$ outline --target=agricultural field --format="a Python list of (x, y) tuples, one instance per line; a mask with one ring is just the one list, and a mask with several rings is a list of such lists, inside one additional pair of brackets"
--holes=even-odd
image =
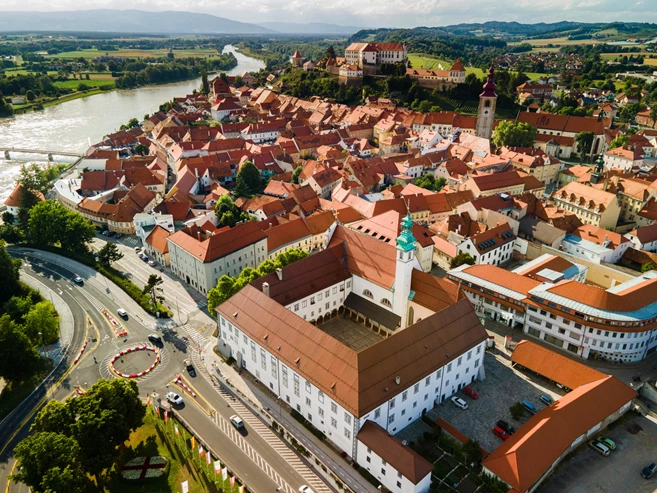
[[(409, 54), (408, 57), (412, 67), (415, 68), (422, 68), (432, 70), (447, 70), (451, 67), (453, 63), (452, 61), (442, 60), (423, 54)], [(480, 79), (485, 77), (488, 71), (475, 67), (466, 67), (466, 75), (473, 73)], [(533, 80), (549, 75), (542, 73), (526, 73), (527, 77)]]
[(96, 87), (100, 88), (107, 87), (114, 87), (114, 80), (110, 78), (97, 79), (92, 77), (90, 80), (82, 79), (71, 79), (64, 81), (56, 81), (52, 84), (56, 87), (69, 89), (75, 91), (80, 84), (84, 84), (90, 87)]
[[(105, 51), (95, 49), (81, 50), (59, 53), (47, 56), (46, 58), (57, 59), (83, 58), (92, 59), (101, 56), (130, 57), (166, 57), (169, 52), (169, 49), (140, 50), (138, 49), (122, 49), (111, 51)], [(210, 58), (218, 55), (217, 49), (204, 48), (202, 49), (197, 49), (173, 50), (174, 57), (179, 58), (187, 58), (191, 57), (204, 58)]]

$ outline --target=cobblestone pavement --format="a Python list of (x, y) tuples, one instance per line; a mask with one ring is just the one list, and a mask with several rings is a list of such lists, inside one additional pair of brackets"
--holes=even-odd
[(515, 403), (527, 400), (535, 405), (538, 411), (545, 407), (539, 400), (540, 394), (547, 394), (556, 400), (564, 393), (554, 385), (541, 377), (511, 368), (509, 356), (506, 352), (495, 349), (485, 355), (484, 362), (486, 377), (481, 383), (477, 382), (469, 386), (480, 395), (476, 401), (459, 392), (456, 394), (468, 403), (469, 410), (462, 410), (453, 405), (448, 399), (442, 404), (429, 411), (428, 416), (433, 419), (440, 417), (470, 438), (478, 440), (481, 446), (490, 453), (501, 444), (501, 439), (492, 434), (492, 429), (499, 419), (505, 420), (517, 429), (522, 424), (530, 417), (527, 412), (520, 421), (511, 420), (509, 407)]
[(620, 492), (647, 493), (657, 491), (657, 481), (655, 477), (646, 481), (639, 473), (649, 462), (657, 462), (657, 453), (655, 446), (657, 439), (657, 422), (654, 418), (637, 417), (630, 413), (602, 433), (615, 441), (617, 447), (608, 457), (604, 457), (592, 450), (585, 444), (562, 462), (540, 488), (540, 493), (613, 493)]

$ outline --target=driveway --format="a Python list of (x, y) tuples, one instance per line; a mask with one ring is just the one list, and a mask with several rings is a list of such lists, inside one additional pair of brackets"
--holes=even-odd
[(647, 480), (640, 476), (641, 469), (651, 462), (657, 462), (657, 420), (628, 413), (604, 433), (615, 441), (617, 448), (606, 458), (584, 445), (558, 466), (556, 470), (539, 489), (539, 493), (560, 493), (566, 491), (570, 493), (611, 493), (622, 492), (645, 493), (657, 491), (657, 476)]
[(449, 400), (429, 411), (428, 416), (433, 419), (442, 418), (470, 438), (478, 441), (481, 446), (490, 453), (502, 443), (501, 439), (491, 433), (498, 420), (504, 420), (517, 429), (531, 417), (527, 411), (520, 421), (512, 420), (509, 409), (513, 404), (527, 400), (535, 405), (538, 411), (545, 407), (539, 400), (540, 394), (547, 394), (556, 400), (564, 393), (554, 385), (540, 377), (511, 368), (509, 356), (504, 352), (494, 349), (485, 355), (484, 366), (486, 377), (484, 381), (472, 383), (471, 388), (480, 395), (476, 401), (459, 392), (456, 394), (468, 403), (469, 410), (462, 410), (453, 405)]

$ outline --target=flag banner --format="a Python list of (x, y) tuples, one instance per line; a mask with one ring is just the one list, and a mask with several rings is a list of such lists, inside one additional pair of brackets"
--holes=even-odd
[(204, 451), (203, 446), (199, 444), (198, 449), (198, 451), (199, 457), (203, 457), (204, 453)]
[(181, 483), (182, 493), (188, 493), (189, 491), (189, 485), (187, 480)]
[(206, 453), (206, 457), (207, 465), (210, 465), (212, 461), (211, 457), (211, 453), (208, 451)]
[(174, 423), (174, 431), (176, 435), (179, 435), (179, 432), (178, 425)]
[(230, 487), (233, 488), (235, 483), (235, 476), (232, 476), (230, 479)]
[(160, 408), (156, 405), (154, 405), (154, 408), (156, 413), (159, 419), (161, 417), (160, 412)]
[(164, 412), (164, 417), (165, 423), (168, 422), (168, 410), (165, 409)]
[(228, 475), (228, 471), (227, 467), (224, 467), (222, 471), (222, 478), (224, 482), (227, 479)]
[(215, 474), (219, 474), (221, 471), (221, 464), (220, 460), (216, 460), (214, 463), (214, 468)]
[(147, 400), (146, 402), (147, 406), (150, 406), (151, 402), (151, 398), (149, 393), (147, 396)]
[(239, 491), (240, 493), (244, 493), (245, 489), (245, 486), (242, 484), (239, 489)]
[(195, 438), (192, 434), (191, 441), (191, 449), (194, 450), (192, 449), (196, 448), (196, 443)]

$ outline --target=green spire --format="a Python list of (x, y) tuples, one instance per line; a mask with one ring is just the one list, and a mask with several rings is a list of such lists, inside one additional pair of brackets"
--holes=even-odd
[(414, 250), (416, 241), (412, 233), (413, 222), (409, 213), (401, 220), (402, 230), (400, 236), (396, 239), (397, 248), (402, 250), (406, 252)]

